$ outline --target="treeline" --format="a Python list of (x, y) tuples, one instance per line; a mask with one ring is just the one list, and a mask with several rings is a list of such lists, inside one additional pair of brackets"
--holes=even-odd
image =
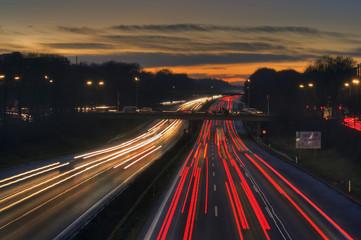
[(135, 105), (138, 91), (138, 106), (151, 106), (162, 101), (182, 99), (204, 94), (217, 94), (233, 87), (223, 80), (209, 79), (193, 79), (184, 74), (175, 74), (167, 70), (162, 70), (155, 73), (146, 72), (137, 63), (106, 62), (102, 64), (72, 64), (65, 56), (44, 54), (29, 54), (13, 53), (0, 56), (0, 102), (1, 116), (3, 120), (9, 117), (9, 111), (20, 115), (25, 111), (34, 118), (40, 118), (53, 113), (71, 112), (80, 107), (92, 107), (102, 105), (116, 106), (121, 107), (125, 105)]
[(250, 76), (249, 80), (245, 82), (245, 101), (249, 101), (250, 106), (263, 110), (265, 112), (269, 111), (280, 119), (288, 120), (298, 119), (304, 116), (316, 115), (321, 117), (324, 111), (328, 110), (332, 118), (341, 118), (346, 115), (351, 115), (356, 116), (360, 113), (359, 94), (359, 79), (356, 78), (356, 61), (350, 57), (336, 56), (338, 57), (323, 56), (311, 63), (302, 74), (293, 70), (276, 71), (272, 69), (264, 68), (258, 70)]

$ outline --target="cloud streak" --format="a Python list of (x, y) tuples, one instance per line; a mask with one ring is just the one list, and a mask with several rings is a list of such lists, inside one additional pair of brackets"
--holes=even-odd
[(190, 66), (208, 64), (227, 64), (244, 63), (267, 62), (271, 62), (294, 61), (306, 60), (315, 56), (311, 55), (299, 55), (295, 56), (287, 55), (261, 54), (239, 54), (235, 53), (225, 54), (188, 54), (178, 54), (156, 53), (124, 53), (126, 54), (116, 55), (101, 56), (93, 55), (87, 55), (86, 58), (91, 60), (95, 62), (101, 62), (113, 59), (120, 61), (129, 62), (136, 62), (140, 63), (144, 67), (154, 67), (165, 66), (169, 67), (178, 66)]
[(321, 31), (314, 28), (306, 27), (283, 26), (279, 27), (271, 26), (247, 27), (225, 26), (205, 24), (173, 24), (171, 25), (121, 25), (113, 26), (112, 29), (120, 30), (125, 31), (142, 31), (169, 32), (209, 32), (220, 31), (229, 32), (252, 33), (266, 33), (270, 34), (279, 33), (290, 33), (306, 35), (326, 35), (336, 37), (343, 37), (343, 34), (335, 32)]
[(46, 46), (57, 49), (111, 49), (115, 48), (110, 44), (94, 43), (52, 43), (46, 44), (45, 42), (44, 46)]

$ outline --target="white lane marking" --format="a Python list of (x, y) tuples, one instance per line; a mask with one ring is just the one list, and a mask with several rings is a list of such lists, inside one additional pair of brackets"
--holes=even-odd
[(216, 184), (214, 184), (214, 191), (216, 191)]
[(213, 178), (215, 176), (215, 172), (213, 170)]
[(217, 205), (214, 206), (215, 212), (215, 217), (218, 217), (218, 209)]
[(214, 163), (212, 163), (212, 167), (214, 167)]

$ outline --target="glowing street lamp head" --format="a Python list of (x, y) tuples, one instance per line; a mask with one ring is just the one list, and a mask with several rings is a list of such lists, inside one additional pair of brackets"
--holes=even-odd
[(44, 77), (45, 79), (49, 79), (49, 78), (46, 74)]
[(353, 79), (352, 82), (353, 84), (358, 85), (360, 82), (360, 80), (358, 79)]
[(351, 85), (348, 83), (343, 84), (346, 86), (344, 87), (349, 87)]
[(314, 87), (314, 84), (313, 83), (309, 83), (308, 86), (310, 87)]
[(51, 79), (50, 78), (49, 83), (52, 83), (55, 82)]
[(14, 79), (15, 80), (20, 80), (20, 77), (19, 76), (15, 76)]
[(104, 81), (99, 81), (98, 84), (99, 86), (103, 86), (104, 85)]
[(137, 83), (140, 79), (138, 77), (135, 77), (134, 79)]
[(304, 85), (302, 84), (299, 85), (300, 88), (304, 88)]
[(90, 86), (94, 83), (92, 81), (88, 81), (85, 83), (89, 86)]
[(0, 79), (4, 79), (5, 77), (5, 75), (0, 75)]

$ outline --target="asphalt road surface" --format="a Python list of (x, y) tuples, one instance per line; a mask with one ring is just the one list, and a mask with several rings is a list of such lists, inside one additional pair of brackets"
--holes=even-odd
[[(187, 122), (179, 120), (158, 120), (149, 126), (138, 136), (118, 144), (79, 155), (59, 158), (35, 164), (20, 167), (0, 172), (0, 239), (64, 239), (70, 236), (114, 197), (125, 189), (128, 184), (142, 171), (172, 146), (183, 132)], [(184, 103), (179, 109), (198, 109), (207, 99), (201, 99)]]
[[(256, 147), (250, 150), (236, 132), (244, 130), (242, 122), (208, 120), (204, 122), (197, 141), (166, 191), (140, 234), (138, 239), (357, 239), (357, 229), (350, 234), (345, 228), (350, 229), (350, 225), (357, 226), (361, 218), (361, 208), (357, 205), (353, 205), (359, 217), (353, 216), (354, 221), (340, 225), (320, 206), (314, 202), (308, 192), (302, 192), (306, 189), (312, 190), (312, 186), (303, 186), (302, 181), (295, 184), (268, 163), (268, 158), (259, 157), (264, 153)], [(230, 110), (235, 106), (236, 97), (226, 97), (214, 104), (211, 109), (226, 108)], [(323, 197), (327, 203), (327, 193)], [(252, 142), (247, 139), (247, 144)], [(336, 208), (340, 206), (332, 206)]]

